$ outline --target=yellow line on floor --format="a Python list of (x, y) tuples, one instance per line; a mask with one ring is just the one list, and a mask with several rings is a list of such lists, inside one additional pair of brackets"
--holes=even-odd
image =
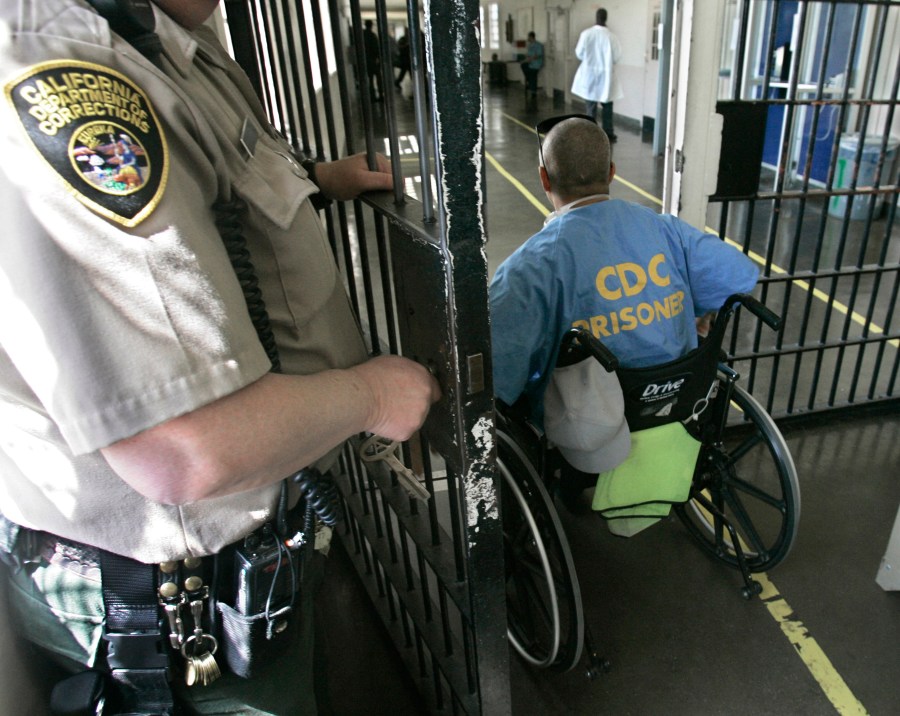
[(653, 202), (660, 206), (663, 204), (662, 200), (641, 189), (635, 185), (620, 176), (617, 171), (613, 181), (622, 184), (636, 193)]
[(551, 211), (521, 183), (515, 177), (502, 167), (492, 155), (485, 151), (485, 157), (498, 172), (506, 179), (532, 204), (541, 212), (545, 218)]
[(760, 598), (777, 623), (838, 713), (844, 716), (865, 716), (867, 712), (863, 705), (858, 701), (818, 644), (809, 634), (807, 629), (800, 620), (795, 617), (793, 611), (764, 573), (753, 575), (763, 588)]
[(536, 131), (533, 125), (531, 126), (527, 125), (511, 115), (504, 112), (499, 113), (509, 120), (525, 129), (530, 132), (536, 134)]
[[(876, 324), (867, 322), (865, 316), (855, 311), (851, 311), (848, 306), (839, 301), (831, 299), (831, 305), (835, 311), (844, 315), (849, 315), (852, 320), (863, 327), (867, 327), (870, 334), (884, 334), (884, 329)], [(538, 200), (519, 182), (511, 175), (492, 157), (486, 151), (486, 155), (493, 166), (506, 178), (533, 204), (540, 210), (545, 217), (549, 214), (549, 210)], [(647, 199), (662, 207), (662, 200), (646, 192), (617, 174), (613, 182), (618, 182)], [(793, 284), (799, 288), (808, 292), (812, 290), (812, 295), (827, 304), (830, 300), (828, 294), (812, 286), (805, 280), (794, 279)], [(534, 128), (505, 113), (501, 113), (504, 117), (526, 129), (531, 133), (535, 133)], [(748, 256), (760, 265), (765, 266), (767, 260), (757, 252), (749, 251)], [(773, 263), (769, 268), (774, 274), (787, 274), (786, 270)], [(891, 339), (887, 343), (895, 348), (900, 348), (900, 339)], [(741, 246), (726, 236), (724, 240), (742, 250)], [(718, 232), (707, 226), (706, 231), (718, 236)]]
[[(614, 179), (615, 182), (619, 182), (636, 193), (657, 204), (662, 207), (662, 201), (658, 198), (648, 193), (632, 183), (626, 180), (617, 174)], [(536, 130), (522, 122), (516, 118), (506, 113), (501, 112), (502, 116), (525, 129), (533, 134), (537, 134)], [(500, 166), (496, 161), (491, 158), (491, 163), (506, 177), (514, 181)], [(530, 201), (534, 198), (527, 190), (523, 190), (520, 185), (517, 186), (525, 195)], [(544, 216), (548, 215), (550, 210), (544, 210)]]

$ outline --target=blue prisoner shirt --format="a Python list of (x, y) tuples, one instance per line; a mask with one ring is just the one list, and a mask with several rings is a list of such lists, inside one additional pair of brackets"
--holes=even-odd
[(759, 274), (751, 259), (715, 236), (701, 232), (680, 219), (620, 200), (606, 200), (571, 210), (554, 219), (521, 246), (499, 267), (489, 287), (495, 396), (512, 405), (525, 392), (529, 397), (534, 419), (542, 425), (544, 392), (563, 334), (573, 326), (586, 327), (628, 367), (653, 366), (679, 357), (697, 346), (695, 318), (720, 307), (731, 293), (751, 291)]

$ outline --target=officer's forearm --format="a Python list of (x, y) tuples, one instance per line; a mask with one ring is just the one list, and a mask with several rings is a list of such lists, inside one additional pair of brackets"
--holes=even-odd
[(366, 430), (394, 440), (405, 440), (422, 424), (432, 403), (441, 396), (437, 382), (423, 366), (398, 356), (382, 356), (345, 370), (332, 370), (307, 376), (268, 374), (251, 385), (192, 412), (166, 422), (103, 449), (102, 454), (123, 480), (149, 499), (166, 504), (181, 504), (238, 492), (273, 483), (316, 461), (349, 437)]
[(185, 415), (171, 420), (101, 450), (113, 469), (134, 489), (155, 501), (171, 504), (179, 504), (253, 488), (276, 481), (315, 461), (350, 435), (364, 429), (370, 400), (364, 393), (364, 387), (344, 371), (331, 371), (305, 377), (270, 374), (241, 390)]
[(427, 370), (410, 361), (392, 356), (378, 359), (349, 370), (332, 370), (308, 376), (268, 375), (243, 389), (185, 415), (175, 418), (101, 450), (110, 465), (131, 487), (154, 501), (169, 504), (180, 504), (255, 488), (277, 481), (314, 462), (350, 436), (365, 430), (402, 440), (421, 424), (432, 401), (440, 394)]

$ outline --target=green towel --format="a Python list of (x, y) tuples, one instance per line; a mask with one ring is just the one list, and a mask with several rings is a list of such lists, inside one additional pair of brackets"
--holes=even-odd
[(672, 504), (685, 502), (688, 498), (695, 467), (701, 444), (690, 435), (679, 421), (631, 433), (631, 450), (629, 456), (620, 465), (599, 475), (591, 507), (607, 520), (610, 531), (617, 535), (630, 537), (668, 515)]

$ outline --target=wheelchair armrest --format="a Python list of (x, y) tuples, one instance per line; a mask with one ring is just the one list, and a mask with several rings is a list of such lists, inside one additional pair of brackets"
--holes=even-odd
[(736, 302), (743, 305), (767, 325), (774, 330), (779, 331), (783, 322), (782, 318), (773, 312), (751, 295), (747, 294), (734, 294), (727, 299), (723, 308), (727, 313)]
[(600, 362), (607, 372), (612, 372), (618, 369), (619, 365), (617, 357), (588, 331), (583, 328), (576, 327), (569, 330), (564, 334), (557, 360), (557, 366), (561, 367), (579, 362), (590, 356)]

